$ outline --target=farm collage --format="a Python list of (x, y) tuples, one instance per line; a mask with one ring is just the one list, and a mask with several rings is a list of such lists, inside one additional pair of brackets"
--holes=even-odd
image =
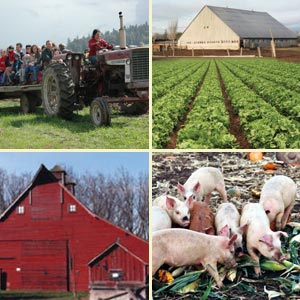
[[(28, 22), (21, 17), (10, 30), (1, 30), (0, 49), (0, 299), (9, 300), (72, 300), (183, 300), (300, 299), (300, 15), (299, 0), (289, 2), (221, 0), (203, 1), (131, 0), (110, 2), (77, 0), (25, 1), (12, 0), (2, 5), (4, 11), (19, 9)], [(3, 24), (10, 24), (12, 16), (3, 14)]]

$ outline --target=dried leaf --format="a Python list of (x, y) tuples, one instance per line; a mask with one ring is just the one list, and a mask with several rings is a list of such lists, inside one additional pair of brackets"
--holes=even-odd
[(261, 191), (251, 190), (251, 192), (252, 196), (257, 197), (259, 198), (261, 193)]
[(272, 163), (267, 163), (262, 166), (265, 171), (270, 170), (277, 170), (279, 167), (279, 165)]
[(237, 273), (237, 269), (235, 268), (231, 268), (226, 274), (226, 278), (230, 281), (232, 282), (236, 279)]
[(174, 279), (170, 272), (169, 272), (165, 270), (160, 269), (158, 272), (158, 276), (160, 281), (164, 283), (167, 283), (168, 284), (173, 282), (174, 280)]

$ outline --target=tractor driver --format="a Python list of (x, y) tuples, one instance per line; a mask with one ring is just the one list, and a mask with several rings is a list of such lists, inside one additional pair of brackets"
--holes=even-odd
[(89, 60), (90, 60), (92, 64), (96, 64), (97, 61), (96, 56), (96, 51), (104, 48), (107, 49), (112, 49), (113, 47), (114, 46), (110, 44), (105, 41), (104, 39), (100, 38), (100, 34), (101, 34), (100, 30), (96, 29), (94, 30), (93, 31), (92, 38), (90, 39), (88, 44), (89, 46)]

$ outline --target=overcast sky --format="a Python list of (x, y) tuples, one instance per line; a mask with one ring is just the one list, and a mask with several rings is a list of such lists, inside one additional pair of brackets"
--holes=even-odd
[(184, 31), (187, 26), (205, 5), (225, 7), (249, 10), (259, 11), (268, 13), (291, 30), (299, 32), (300, 30), (300, 0), (290, 0), (286, 1), (278, 0), (231, 0), (184, 0), (186, 1), (178, 0), (152, 0), (152, 33), (163, 33), (167, 28), (170, 21), (178, 20), (178, 31), (180, 32)]
[(93, 29), (98, 28), (104, 32), (114, 29), (119, 30), (119, 20), (118, 11), (123, 12), (125, 26), (127, 25), (144, 24), (148, 20), (149, 4), (148, 0), (63, 0), (27, 0), (23, 1), (19, 0), (0, 0), (1, 18), (1, 25), (0, 48), (7, 48), (10, 44), (14, 45), (18, 42), (22, 42), (23, 45), (36, 43), (41, 46), (48, 38), (58, 44), (62, 42), (66, 43), (68, 37), (72, 39), (77, 36), (82, 37), (92, 33)]
[(34, 175), (42, 163), (49, 169), (50, 169), (57, 164), (72, 168), (75, 173), (79, 175), (88, 172), (93, 173), (114, 174), (120, 167), (124, 167), (130, 174), (136, 177), (141, 173), (148, 174), (149, 164), (149, 154), (144, 152), (75, 152), (0, 152), (0, 168), (6, 170), (9, 174), (14, 173), (19, 175), (25, 172), (30, 172)]

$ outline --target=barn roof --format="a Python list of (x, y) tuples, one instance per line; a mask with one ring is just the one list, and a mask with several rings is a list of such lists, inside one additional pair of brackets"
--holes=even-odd
[(238, 35), (242, 38), (271, 38), (270, 30), (275, 38), (297, 38), (297, 35), (290, 30), (266, 12), (261, 12), (245, 10), (228, 8), (211, 6), (206, 6), (211, 10), (226, 24)]
[(112, 244), (102, 252), (92, 259), (88, 264), (89, 267), (91, 267), (95, 264), (101, 260), (105, 257), (109, 255), (111, 252), (115, 251), (118, 247), (122, 248), (125, 252), (129, 253), (130, 255), (134, 257), (141, 262), (146, 265), (148, 265), (148, 263), (146, 262), (131, 251), (124, 246), (117, 240), (117, 241)]

